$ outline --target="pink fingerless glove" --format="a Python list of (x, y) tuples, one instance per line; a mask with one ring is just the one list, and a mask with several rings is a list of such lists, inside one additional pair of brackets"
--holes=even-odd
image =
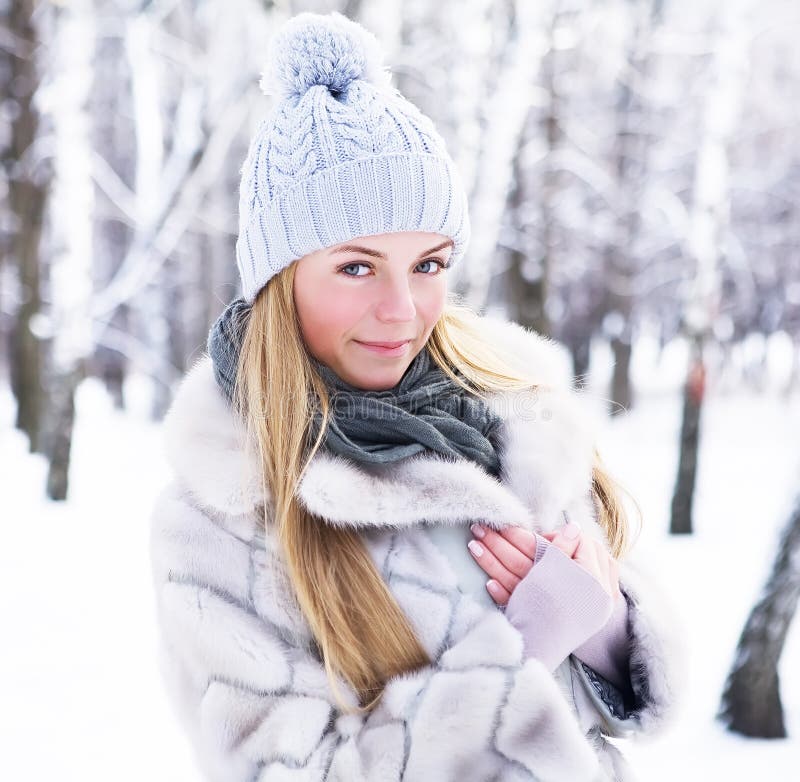
[(514, 589), (505, 609), (506, 618), (522, 633), (526, 656), (540, 659), (552, 672), (571, 653), (617, 686), (622, 687), (629, 681), (628, 660), (627, 602), (623, 596), (614, 601), (595, 578), (556, 546), (536, 533), (536, 552), (533, 567)]

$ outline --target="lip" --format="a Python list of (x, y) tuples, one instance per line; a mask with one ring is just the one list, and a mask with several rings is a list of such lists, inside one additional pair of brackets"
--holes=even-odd
[(391, 356), (399, 356), (404, 355), (407, 349), (410, 344), (411, 340), (407, 340), (399, 342), (364, 342), (356, 340), (354, 341), (364, 348), (380, 355)]

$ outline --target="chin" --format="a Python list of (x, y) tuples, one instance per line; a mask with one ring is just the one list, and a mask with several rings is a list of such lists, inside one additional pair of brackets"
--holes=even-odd
[(399, 383), (410, 362), (404, 362), (403, 364), (392, 368), (387, 367), (382, 370), (375, 370), (370, 371), (365, 369), (357, 373), (353, 373), (353, 379), (350, 384), (363, 390), (380, 391), (387, 390), (393, 387)]
[(390, 389), (399, 383), (403, 373), (401, 372), (389, 377), (384, 376), (380, 377), (373, 376), (368, 379), (352, 384), (363, 390), (376, 391), (382, 391)]

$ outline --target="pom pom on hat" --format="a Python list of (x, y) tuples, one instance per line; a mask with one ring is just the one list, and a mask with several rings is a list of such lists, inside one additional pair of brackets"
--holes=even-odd
[(304, 11), (291, 18), (280, 27), (270, 41), (267, 67), (261, 78), (260, 87), (265, 94), (283, 98), (299, 98), (313, 86), (324, 85), (333, 93), (344, 92), (353, 80), (362, 79), (384, 88), (390, 88), (391, 72), (383, 67), (381, 46), (373, 34), (365, 28), (336, 11), (325, 15)]

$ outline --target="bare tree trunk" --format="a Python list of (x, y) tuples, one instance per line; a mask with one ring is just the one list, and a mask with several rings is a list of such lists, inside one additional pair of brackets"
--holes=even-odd
[(632, 355), (632, 335), (629, 321), (626, 325), (625, 337), (614, 337), (610, 343), (614, 359), (611, 386), (611, 398), (614, 403), (611, 408), (611, 414), (616, 415), (629, 410), (633, 403), (633, 396), (630, 375), (630, 367)]
[[(132, 123), (130, 73), (121, 36), (101, 36), (96, 43), (95, 72), (88, 107), (91, 123), (91, 142), (98, 155), (119, 180), (118, 191), (131, 188), (135, 163), (130, 142), (135, 130)], [(103, 186), (97, 188), (97, 205), (94, 226), (94, 244), (95, 254), (93, 274), (96, 287), (103, 288), (114, 275), (130, 247), (132, 232), (131, 224), (134, 219)], [(121, 410), (125, 407), (124, 382), (130, 362), (129, 354), (107, 340), (99, 340), (94, 346), (91, 361), (85, 372), (101, 378), (117, 409)], [(128, 304), (123, 304), (107, 317), (108, 330), (117, 336), (130, 334), (130, 309)]]
[(53, 250), (50, 263), (50, 320), (52, 324), (52, 350), (49, 363), (47, 388), (51, 406), (47, 418), (47, 454), (49, 463), (46, 491), (50, 499), (63, 500), (67, 497), (72, 435), (75, 417), (74, 396), (78, 383), (83, 376), (86, 357), (91, 354), (92, 343), (89, 313), (92, 289), (92, 221), (94, 189), (91, 174), (90, 124), (87, 109), (90, 85), (84, 75), (91, 69), (95, 40), (93, 0), (76, 0), (57, 10), (52, 62), (53, 79), (61, 99), (52, 103), (51, 114), (53, 123), (55, 175), (48, 212), (52, 233)]
[(54, 383), (50, 384), (50, 411), (54, 424), (47, 427), (49, 435), (47, 450), (50, 461), (46, 484), (46, 493), (48, 498), (54, 500), (65, 500), (68, 493), (72, 438), (75, 420), (75, 392), (84, 375), (82, 365), (77, 364), (66, 374), (61, 373)]
[(795, 335), (793, 340), (792, 361), (789, 377), (783, 390), (783, 394), (784, 398), (789, 398), (800, 385), (800, 335)]
[(661, 22), (663, 0), (652, 0), (648, 5), (631, 5), (634, 27), (627, 56), (627, 73), (618, 82), (615, 110), (616, 128), (614, 163), (619, 205), (614, 242), (607, 247), (604, 256), (608, 290), (606, 311), (612, 315), (615, 327), (611, 334), (610, 345), (614, 358), (610, 394), (612, 416), (631, 409), (634, 401), (630, 373), (634, 336), (633, 309), (634, 283), (640, 272), (641, 263), (637, 255), (636, 243), (642, 231), (641, 202), (648, 174), (651, 137), (648, 125), (648, 113), (640, 85), (635, 91), (631, 85), (635, 74), (638, 85), (646, 84), (651, 67), (650, 38)]
[(670, 533), (675, 534), (689, 534), (693, 533), (692, 508), (696, 477), (700, 435), (701, 412), (705, 393), (705, 376), (706, 372), (702, 352), (702, 341), (698, 340), (693, 346), (693, 354), (683, 396), (683, 407), (678, 470), (671, 508)]
[[(91, 374), (100, 378), (113, 401), (115, 409), (121, 410), (125, 408), (124, 385), (128, 361), (127, 357), (123, 352), (114, 350), (103, 344), (95, 345)], [(124, 334), (128, 332), (128, 305), (121, 305), (119, 309), (115, 311), (110, 321), (113, 328), (118, 332)]]
[(780, 537), (776, 557), (769, 577), (761, 596), (748, 617), (738, 643), (733, 665), (727, 679), (717, 716), (730, 730), (750, 737), (767, 738), (786, 738), (786, 731), (780, 693), (778, 666), (786, 639), (800, 598), (800, 495), (789, 520)]
[(37, 47), (37, 32), (33, 17), (35, 3), (29, 0), (13, 3), (7, 19), (16, 44), (8, 49), (9, 75), (9, 89), (4, 93), (17, 102), (17, 111), (11, 125), (11, 139), (5, 168), (10, 169), (9, 184), (9, 202), (14, 226), (10, 252), (18, 267), (22, 300), (10, 338), (10, 374), (11, 386), (17, 405), (15, 425), (28, 435), (30, 452), (42, 452), (41, 436), (43, 407), (42, 380), (43, 349), (31, 328), (31, 322), (39, 314), (41, 306), (39, 248), (49, 175), (45, 177), (33, 170), (35, 163), (34, 145), (38, 134), (39, 118), (32, 100), (40, 82), (35, 59)]
[[(542, 251), (537, 250), (529, 240), (530, 225), (526, 218), (530, 211), (530, 205), (526, 198), (527, 175), (522, 164), (522, 150), (530, 139), (533, 111), (525, 122), (526, 131), (521, 134), (513, 165), (513, 186), (509, 196), (508, 213), (515, 229), (514, 233), (517, 238), (511, 250), (507, 278), (507, 292), (510, 318), (541, 334), (550, 335), (550, 329), (545, 308), (545, 301), (547, 293), (548, 249), (542, 244)], [(542, 195), (543, 209), (546, 209), (547, 193)], [(531, 257), (534, 252), (537, 257)]]
[(569, 346), (572, 362), (574, 383), (577, 388), (581, 388), (585, 386), (588, 377), (590, 365), (590, 357), (591, 339), (588, 333), (585, 341), (579, 342)]
[(700, 432), (700, 419), (705, 387), (706, 368), (704, 362), (703, 347), (711, 333), (713, 321), (719, 310), (721, 287), (719, 271), (720, 258), (730, 217), (729, 201), (728, 140), (735, 131), (742, 100), (742, 87), (747, 59), (747, 24), (745, 18), (733, 11), (723, 19), (725, 27), (718, 31), (714, 48), (712, 85), (706, 98), (705, 111), (696, 161), (690, 225), (687, 238), (690, 251), (696, 263), (695, 274), (683, 312), (683, 328), (689, 339), (692, 350), (685, 393), (678, 473), (673, 496), (670, 529), (671, 533), (685, 534), (693, 532), (692, 506)]

